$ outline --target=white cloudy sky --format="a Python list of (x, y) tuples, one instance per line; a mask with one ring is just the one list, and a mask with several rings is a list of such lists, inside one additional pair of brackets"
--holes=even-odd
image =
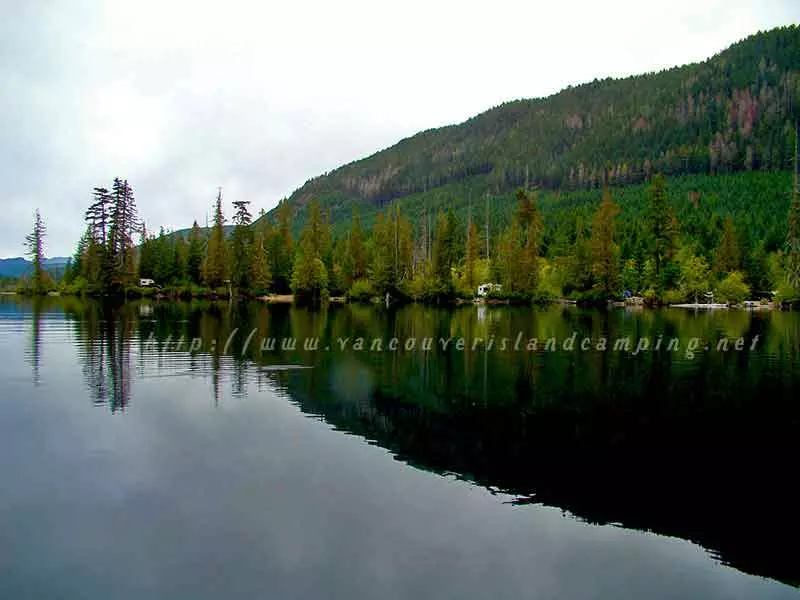
[(36, 207), (40, 207), (49, 230), (48, 255), (70, 255), (83, 227), (82, 218), (93, 185), (108, 185), (118, 175), (133, 183), (141, 215), (150, 227), (180, 228), (205, 219), (219, 185), (225, 189), (226, 200), (252, 200), (253, 212), (270, 208), (309, 178), (387, 146), (419, 130), (463, 120), (505, 100), (551, 94), (565, 86), (609, 75), (627, 75), (703, 59), (755, 31), (800, 21), (798, 0), (626, 2), (524, 1), (365, 1), (277, 2), (130, 0), (0, 0), (0, 203), (0, 256), (19, 256)]

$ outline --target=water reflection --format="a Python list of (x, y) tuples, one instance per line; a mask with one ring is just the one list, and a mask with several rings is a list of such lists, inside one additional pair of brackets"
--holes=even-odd
[[(692, 540), (735, 568), (800, 586), (800, 571), (794, 547), (800, 533), (799, 494), (794, 483), (799, 446), (800, 412), (795, 396), (800, 382), (800, 315), (788, 313), (744, 313), (693, 314), (680, 311), (595, 312), (559, 307), (539, 311), (481, 306), (447, 311), (413, 306), (391, 311), (365, 306), (333, 306), (318, 311), (250, 303), (149, 303), (103, 304), (66, 299), (32, 303), (30, 358), (35, 383), (40, 378), (42, 311), (62, 310), (71, 324), (83, 373), (94, 403), (116, 412), (131, 409), (132, 388), (138, 379), (153, 377), (208, 377), (212, 402), (220, 403), (222, 386), (229, 385), (235, 400), (262, 389), (280, 390), (309, 414), (321, 417), (338, 429), (362, 436), (390, 450), (401, 460), (433, 472), (451, 474), (515, 496), (517, 504), (536, 503), (558, 507), (591, 523), (610, 523)], [(684, 352), (549, 351), (540, 346), (534, 351), (488, 349), (486, 340), (516, 339), (522, 331), (522, 340), (570, 339), (630, 338), (700, 339), (698, 352), (691, 361)], [(723, 336), (756, 344), (756, 351), (705, 351)], [(404, 350), (402, 339), (436, 339), (432, 351)], [(360, 337), (368, 349), (375, 339), (384, 340), (380, 351), (353, 350)], [(452, 342), (443, 350), (438, 339), (468, 339), (462, 350)], [(392, 336), (401, 340), (398, 352), (385, 347)]]

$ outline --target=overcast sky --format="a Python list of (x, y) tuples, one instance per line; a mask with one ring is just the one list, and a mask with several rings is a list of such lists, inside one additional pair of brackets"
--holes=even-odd
[(704, 59), (753, 32), (800, 21), (798, 0), (739, 2), (735, 0), (647, 2), (492, 1), (314, 2), (170, 2), (166, 0), (72, 0), (59, 2), (0, 0), (0, 203), (0, 257), (20, 255), (37, 206), (48, 226), (47, 255), (72, 255), (93, 185), (110, 185), (115, 175), (128, 179), (134, 187), (141, 216), (151, 229), (188, 227), (195, 218), (203, 225), (219, 186), (223, 186), (226, 203), (238, 199), (252, 200), (253, 213), (270, 208), (309, 178), (376, 151), (422, 129), (458, 122), (509, 99), (549, 95), (566, 86), (609, 75), (624, 76)]

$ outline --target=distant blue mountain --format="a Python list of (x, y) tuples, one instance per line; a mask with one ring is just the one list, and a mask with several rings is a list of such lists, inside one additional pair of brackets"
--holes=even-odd
[[(32, 268), (32, 262), (22, 257), (16, 257), (14, 258), (0, 259), (0, 276), (5, 277), (12, 277), (16, 278), (31, 272)], [(55, 257), (51, 258), (46, 258), (43, 262), (44, 268), (50, 272), (60, 275), (69, 259), (68, 257)]]

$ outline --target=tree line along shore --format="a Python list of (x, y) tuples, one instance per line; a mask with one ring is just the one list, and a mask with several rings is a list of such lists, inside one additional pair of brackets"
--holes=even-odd
[(690, 213), (679, 213), (669, 194), (667, 178), (655, 173), (644, 187), (640, 211), (623, 216), (614, 195), (622, 191), (603, 186), (601, 199), (588, 219), (575, 218), (574, 209), (543, 215), (538, 191), (519, 188), (505, 207), (509, 217), (490, 230), (488, 213), (480, 228), (471, 207), (465, 220), (446, 207), (412, 221), (398, 202), (389, 204), (367, 229), (362, 225), (358, 209), (353, 209), (350, 227), (334, 237), (329, 210), (311, 199), (299, 235), (294, 236), (293, 207), (285, 200), (271, 213), (254, 220), (247, 201), (233, 201), (232, 228), (226, 225), (221, 188), (215, 196), (213, 226), (201, 229), (196, 221), (187, 233), (160, 231), (155, 235), (139, 220), (132, 185), (117, 177), (110, 188), (95, 187), (85, 214), (86, 228), (60, 280), (56, 282), (43, 267), (46, 227), (39, 211), (24, 244), (33, 264), (32, 273), (16, 284), (15, 291), (30, 294), (58, 293), (94, 296), (161, 297), (249, 297), (275, 301), (410, 301), (443, 304), (474, 300), (479, 284), (495, 283), (482, 301), (524, 303), (564, 300), (581, 303), (623, 302), (652, 305), (714, 301), (732, 305), (755, 300), (789, 304), (800, 299), (800, 207), (795, 170), (788, 215), (783, 216), (784, 243), (769, 248), (729, 215), (711, 225), (719, 231), (704, 230)]

